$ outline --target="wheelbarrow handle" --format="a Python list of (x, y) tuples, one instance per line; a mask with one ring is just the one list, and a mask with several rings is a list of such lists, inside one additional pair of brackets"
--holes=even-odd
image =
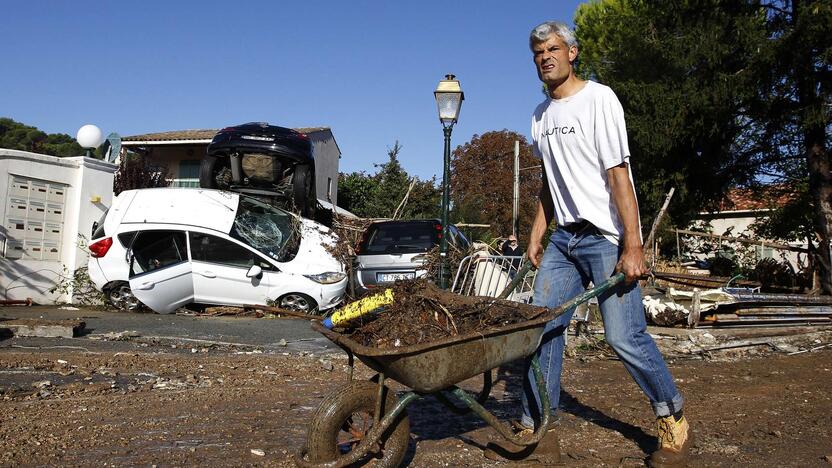
[(522, 267), (518, 270), (516, 274), (512, 280), (500, 294), (497, 298), (500, 299), (506, 299), (517, 287), (525, 278), (528, 272), (534, 267), (532, 263), (525, 253), (522, 258), (526, 260)]
[(568, 301), (558, 307), (565, 311), (570, 309), (589, 300), (590, 299), (601, 295), (624, 281), (625, 277), (624, 273), (618, 273), (605, 281), (589, 290), (582, 293)]

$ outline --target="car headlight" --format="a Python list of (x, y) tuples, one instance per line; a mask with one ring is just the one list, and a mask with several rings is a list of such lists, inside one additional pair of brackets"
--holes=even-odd
[(303, 275), (306, 277), (318, 283), (325, 284), (331, 284), (339, 282), (346, 278), (346, 274), (341, 272), (325, 272), (325, 273), (310, 275)]

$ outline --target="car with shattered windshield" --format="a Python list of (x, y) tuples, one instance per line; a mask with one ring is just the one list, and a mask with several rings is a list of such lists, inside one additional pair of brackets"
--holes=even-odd
[(327, 227), (241, 194), (223, 191), (187, 188), (159, 188), (124, 191), (115, 198), (113, 204), (94, 228), (90, 245), (89, 275), (94, 284), (117, 306), (124, 309), (136, 308), (141, 302), (158, 313), (169, 313), (189, 303), (212, 305), (274, 304), (279, 307), (313, 313), (323, 313), (342, 302), (347, 283), (344, 267), (332, 253), (338, 238)]

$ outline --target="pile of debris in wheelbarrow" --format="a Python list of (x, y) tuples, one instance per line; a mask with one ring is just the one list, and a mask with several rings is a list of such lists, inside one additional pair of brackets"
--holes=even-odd
[(399, 282), (389, 289), (393, 300), (385, 305), (375, 314), (358, 316), (351, 324), (350, 339), (367, 347), (385, 348), (416, 345), (455, 336), (484, 331), (531, 320), (542, 316), (548, 309), (500, 299), (456, 295), (443, 290), (423, 279)]

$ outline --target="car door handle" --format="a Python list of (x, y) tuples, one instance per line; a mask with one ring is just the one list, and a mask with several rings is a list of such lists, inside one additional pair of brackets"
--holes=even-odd
[(206, 271), (204, 272), (198, 272), (198, 274), (208, 278), (216, 278), (216, 274), (210, 271)]
[(141, 283), (137, 289), (141, 290), (145, 290), (150, 289), (154, 286), (155, 283), (151, 281), (147, 281), (149, 282), (145, 282)]

